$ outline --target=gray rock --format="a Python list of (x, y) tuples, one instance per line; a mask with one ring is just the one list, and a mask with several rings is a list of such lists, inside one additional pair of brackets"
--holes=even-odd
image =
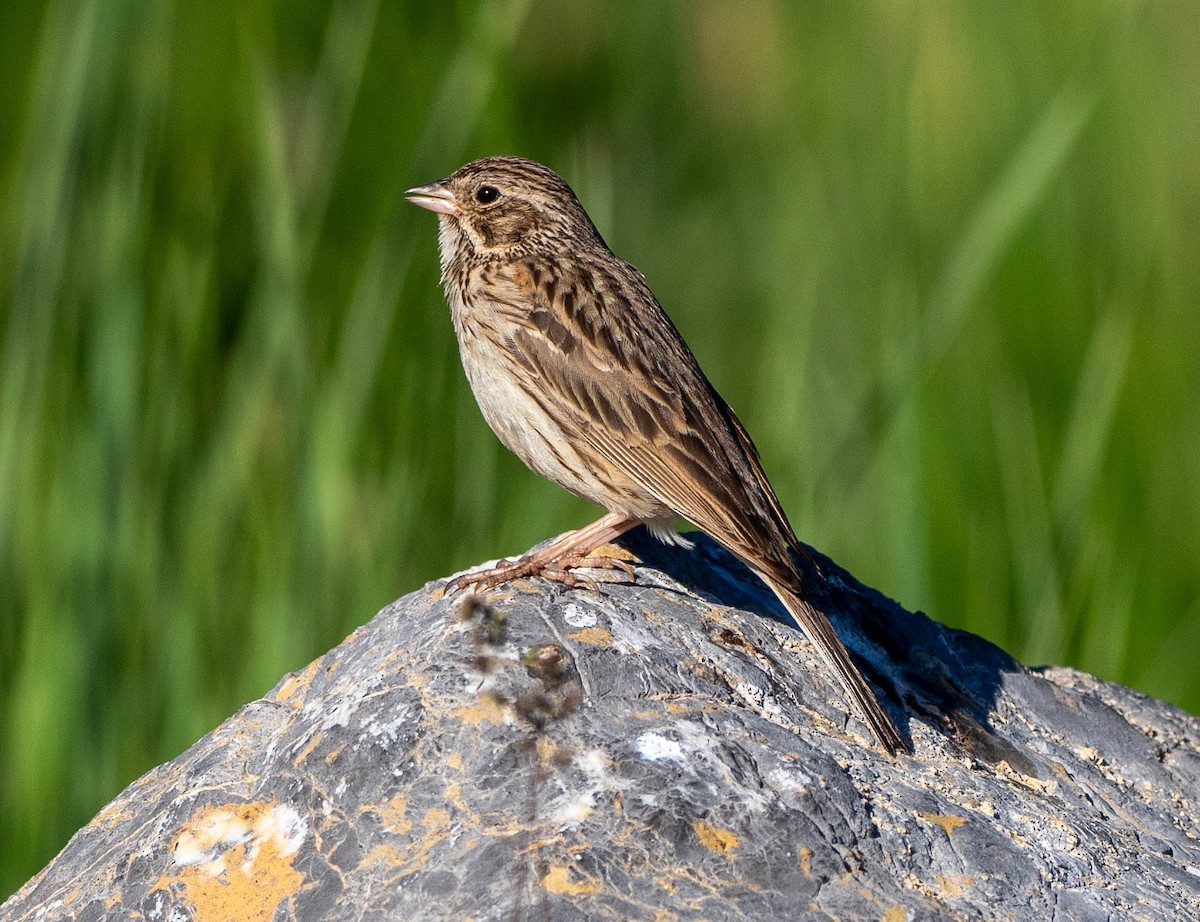
[(3, 920), (132, 918), (149, 920), (386, 919), (1116, 919), (1200, 918), (1199, 720), (1163, 703), (1070, 669), (1025, 669), (993, 645), (904, 610), (818, 555), (824, 578), (810, 577), (814, 599), (831, 617), (916, 749), (892, 760), (875, 748), (809, 645), (796, 632), (759, 615), (777, 615), (774, 599), (737, 563), (701, 536), (694, 551), (661, 547), (636, 532), (625, 543), (641, 558), (637, 583), (568, 588), (536, 579), (487, 592), (487, 606), (437, 598), (434, 584), (391, 605), (335, 649), (240, 711), (185, 753), (137, 780), (71, 840), (53, 862), (0, 908)]

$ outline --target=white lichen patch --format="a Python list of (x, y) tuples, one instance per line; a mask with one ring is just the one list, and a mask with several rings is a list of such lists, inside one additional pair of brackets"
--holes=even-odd
[(385, 714), (370, 713), (363, 722), (361, 728), (362, 734), (371, 738), (386, 752), (405, 735), (405, 729), (411, 734), (418, 716), (417, 708), (407, 705), (402, 705)]
[(569, 787), (552, 804), (548, 814), (551, 823), (558, 828), (576, 826), (593, 813), (600, 797), (613, 786), (609, 767), (611, 763), (606, 753), (599, 749), (590, 749), (574, 754), (572, 765), (585, 775), (583, 783)]
[(766, 774), (766, 781), (771, 788), (781, 793), (790, 794), (807, 792), (813, 785), (812, 777), (798, 768), (793, 767), (781, 768), (770, 769)]
[(651, 761), (665, 760), (682, 762), (685, 758), (683, 749), (680, 744), (654, 731), (646, 731), (639, 736), (634, 744), (635, 750), (644, 758)]
[(726, 792), (735, 791), (740, 809), (760, 814), (776, 797), (748, 788), (734, 774), (724, 752), (724, 742), (721, 737), (704, 726), (689, 722), (682, 722), (670, 728), (675, 740), (662, 733), (652, 730), (641, 733), (634, 742), (635, 751), (644, 759), (651, 761), (669, 761), (683, 764), (698, 777), (703, 778), (712, 786), (714, 797), (727, 798)]
[(611, 763), (609, 756), (602, 749), (594, 748), (577, 753), (573, 761), (574, 764), (592, 779), (600, 780), (608, 776)]
[(784, 712), (777, 699), (766, 690), (763, 686), (738, 676), (728, 675), (726, 677), (732, 690), (762, 716), (773, 722), (787, 724), (784, 720)]
[(581, 628), (595, 626), (598, 620), (594, 609), (574, 602), (568, 602), (563, 609), (563, 616), (566, 623), (575, 628)]
[(324, 716), (319, 730), (324, 732), (336, 727), (347, 727), (351, 719), (368, 699), (372, 697), (384, 682), (384, 675), (380, 673), (373, 673), (363, 676), (355, 673), (352, 682), (338, 684), (329, 694), (317, 697), (305, 705), (302, 711), (306, 716), (318, 714)]
[(697, 760), (717, 768), (725, 781), (732, 781), (727, 768), (718, 756), (717, 751), (721, 744), (721, 740), (702, 726), (684, 721), (672, 727), (673, 739), (655, 731), (648, 731), (639, 736), (635, 746), (643, 757), (654, 761), (666, 759), (674, 761)]
[(227, 863), (230, 853), (237, 849), (240, 860), (239, 871), (249, 876), (260, 853), (265, 849), (274, 857), (289, 857), (299, 849), (309, 834), (307, 820), (291, 806), (267, 804), (243, 804), (235, 806), (216, 808), (198, 817), (185, 826), (174, 842), (172, 861), (176, 867), (192, 867), (214, 878), (229, 870)]

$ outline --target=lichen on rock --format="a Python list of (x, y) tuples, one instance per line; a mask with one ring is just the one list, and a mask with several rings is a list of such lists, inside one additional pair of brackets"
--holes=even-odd
[(497, 588), (479, 603), (437, 597), (434, 584), (399, 600), (329, 653), (241, 710), (186, 752), (135, 781), (0, 910), (4, 922), (38, 919), (429, 919), (1062, 918), (1182, 919), (1200, 917), (1200, 746), (1200, 721), (1164, 703), (1069, 669), (1028, 670), (985, 641), (906, 611), (818, 555), (824, 578), (810, 580), (814, 600), (831, 618), (916, 750), (891, 759), (874, 747), (806, 640), (773, 620), (775, 602), (738, 563), (701, 536), (693, 549), (659, 546), (634, 533), (624, 543), (638, 555), (637, 581), (571, 589), (535, 579)]

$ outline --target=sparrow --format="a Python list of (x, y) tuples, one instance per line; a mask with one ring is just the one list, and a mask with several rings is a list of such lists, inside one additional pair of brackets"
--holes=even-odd
[(882, 747), (891, 755), (909, 747), (823, 613), (808, 602), (798, 560), (807, 556), (768, 480), (748, 432), (702, 372), (695, 357), (637, 269), (611, 252), (569, 185), (552, 169), (527, 159), (499, 155), (469, 162), (442, 180), (406, 190), (407, 200), (437, 214), (442, 281), (467, 378), (484, 418), (500, 440), (532, 470), (608, 510), (604, 516), (519, 559), (457, 578), (449, 589), (486, 588), (523, 576), (544, 575), (573, 585), (573, 567), (629, 567), (624, 562), (594, 554), (595, 550), (640, 523), (665, 542), (683, 542), (672, 527), (676, 517), (688, 520), (739, 558), (773, 591), (797, 627), (813, 643)]

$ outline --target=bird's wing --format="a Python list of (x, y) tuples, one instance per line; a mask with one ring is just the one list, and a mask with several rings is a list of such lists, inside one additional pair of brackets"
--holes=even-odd
[(741, 555), (780, 568), (780, 576), (796, 573), (787, 556), (788, 547), (802, 551), (763, 470), (758, 454), (745, 429), (709, 383), (686, 344), (635, 269), (615, 261), (611, 265), (585, 264), (551, 274), (530, 265), (533, 306), (509, 332), (508, 353), (533, 379), (529, 395), (551, 411), (575, 446), (588, 446), (597, 456), (596, 463), (613, 465), (653, 497)]

